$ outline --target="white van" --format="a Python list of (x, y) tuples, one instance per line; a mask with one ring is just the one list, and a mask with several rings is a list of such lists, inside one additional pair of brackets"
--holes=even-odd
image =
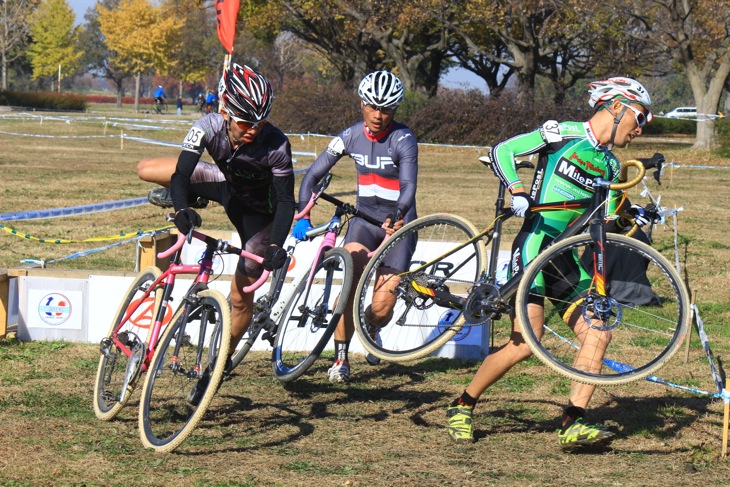
[(697, 118), (697, 111), (696, 107), (677, 107), (671, 111), (666, 114), (665, 117), (670, 118)]

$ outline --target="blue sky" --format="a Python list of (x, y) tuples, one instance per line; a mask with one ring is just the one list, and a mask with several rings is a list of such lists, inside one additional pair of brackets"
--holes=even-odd
[(68, 0), (69, 4), (73, 9), (76, 15), (76, 23), (79, 24), (83, 22), (83, 18), (88, 8), (92, 7), (96, 4), (96, 0)]
[[(486, 92), (486, 83), (482, 79), (470, 72), (460, 68), (451, 70), (442, 76), (441, 83), (444, 86), (450, 88), (477, 88)], [(83, 22), (84, 15), (88, 9), (96, 4), (96, 0), (68, 0), (69, 4), (73, 8), (76, 15), (76, 23), (79, 24)]]

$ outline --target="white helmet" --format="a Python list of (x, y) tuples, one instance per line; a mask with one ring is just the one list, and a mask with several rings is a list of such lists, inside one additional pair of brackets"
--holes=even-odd
[(606, 80), (596, 81), (589, 84), (589, 105), (596, 109), (600, 108), (603, 104), (612, 100), (617, 97), (621, 97), (632, 103), (636, 103), (644, 106), (647, 110), (647, 121), (651, 122), (653, 118), (651, 110), (651, 99), (646, 89), (637, 81), (630, 78), (614, 77)]
[(396, 107), (404, 100), (404, 89), (402, 84), (398, 77), (387, 71), (376, 71), (365, 76), (361, 82), (358, 89), (358, 94), (364, 103), (381, 107)]

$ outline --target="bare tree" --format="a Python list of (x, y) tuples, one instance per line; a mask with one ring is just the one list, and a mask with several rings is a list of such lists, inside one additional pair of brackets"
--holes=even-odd
[(730, 0), (646, 0), (634, 2), (628, 5), (631, 13), (643, 23), (645, 40), (661, 46), (670, 53), (675, 64), (683, 70), (692, 89), (700, 120), (697, 124), (695, 148), (712, 148), (715, 144), (715, 124), (713, 116), (718, 110), (723, 89), (730, 75)]
[(0, 23), (2, 24), (0, 28), (0, 65), (2, 88), (5, 91), (8, 87), (8, 65), (23, 55), (25, 50), (23, 48), (29, 40), (31, 14), (38, 4), (38, 0), (0, 0)]

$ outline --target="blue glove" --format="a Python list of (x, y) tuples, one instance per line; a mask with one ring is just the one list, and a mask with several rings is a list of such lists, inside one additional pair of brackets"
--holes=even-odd
[(306, 232), (312, 228), (311, 222), (309, 218), (303, 218), (298, 220), (294, 226), (292, 231), (292, 235), (296, 238), (300, 240), (307, 240)]

